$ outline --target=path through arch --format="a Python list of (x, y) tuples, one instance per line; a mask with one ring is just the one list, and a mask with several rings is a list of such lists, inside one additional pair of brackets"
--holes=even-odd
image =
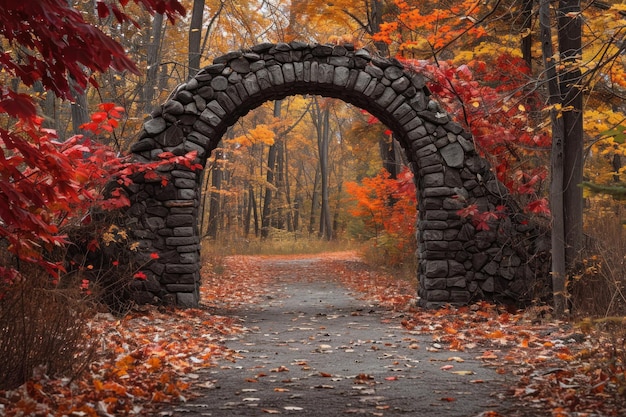
[[(495, 177), (488, 162), (476, 153), (471, 135), (452, 119), (430, 95), (423, 75), (412, 72), (395, 59), (384, 59), (350, 45), (327, 45), (293, 42), (275, 44), (265, 43), (221, 56), (186, 83), (179, 86), (144, 125), (139, 140), (131, 147), (138, 161), (156, 161), (163, 152), (184, 155), (197, 150), (198, 162), (203, 166), (227, 129), (248, 112), (265, 102), (299, 94), (309, 94), (337, 98), (366, 110), (391, 129), (401, 145), (416, 179), (418, 207), (418, 269), (420, 306), (435, 308), (447, 303), (464, 304), (480, 299), (528, 300), (546, 286), (545, 260), (538, 251), (543, 238), (510, 197), (507, 190)], [(138, 258), (148, 279), (134, 283), (134, 296), (138, 302), (151, 302), (155, 299), (185, 307), (196, 307), (199, 301), (200, 239), (197, 221), (202, 174), (181, 166), (168, 166), (160, 173), (169, 179), (166, 185), (139, 177), (128, 191), (131, 201), (129, 225), (140, 244)], [(468, 221), (459, 217), (457, 210), (473, 202), (483, 211), (492, 210), (497, 206), (506, 206), (508, 216), (495, 222), (489, 230), (478, 230)], [(159, 260), (150, 260), (150, 253), (159, 253)]]

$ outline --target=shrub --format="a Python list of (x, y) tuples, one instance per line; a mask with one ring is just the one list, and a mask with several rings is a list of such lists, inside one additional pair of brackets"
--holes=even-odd
[(9, 389), (17, 387), (33, 376), (58, 376), (75, 377), (88, 363), (94, 351), (94, 340), (88, 333), (87, 323), (92, 311), (83, 299), (83, 295), (78, 288), (60, 289), (51, 284), (48, 274), (44, 271), (37, 269), (31, 265), (23, 274), (28, 279), (19, 279), (1, 284), (0, 313), (0, 389)]
[(352, 215), (364, 222), (365, 232), (373, 236), (370, 240), (371, 245), (366, 256), (372, 264), (390, 267), (403, 267), (415, 264), (415, 252), (417, 245), (415, 234), (415, 228), (417, 216), (415, 188), (413, 181), (413, 174), (406, 168), (396, 179), (392, 179), (387, 171), (381, 170), (374, 178), (363, 178), (362, 184), (346, 183), (346, 190), (351, 195), (355, 205), (350, 211)]
[(572, 311), (577, 316), (603, 317), (626, 314), (626, 233), (623, 222), (624, 218), (623, 208), (621, 202), (613, 201), (610, 197), (596, 198), (591, 201), (592, 209), (588, 210), (585, 220), (585, 228), (588, 235), (582, 260), (576, 272), (570, 276), (568, 288)]

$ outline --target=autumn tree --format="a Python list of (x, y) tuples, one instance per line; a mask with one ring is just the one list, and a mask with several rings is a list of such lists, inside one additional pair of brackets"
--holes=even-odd
[[(0, 113), (16, 121), (6, 128), (0, 129), (0, 164), (1, 170), (0, 183), (3, 197), (0, 204), (0, 236), (9, 242), (9, 249), (22, 260), (36, 261), (53, 273), (56, 267), (42, 259), (39, 249), (40, 245), (46, 248), (66, 243), (65, 238), (59, 234), (57, 220), (73, 210), (72, 204), (84, 198), (90, 199), (88, 192), (82, 188), (85, 172), (77, 170), (72, 160), (76, 154), (64, 152), (54, 143), (55, 136), (52, 132), (42, 129), (42, 121), (32, 97), (16, 90), (32, 88), (37, 84), (61, 98), (71, 100), (74, 92), (96, 83), (91, 74), (109, 69), (138, 73), (137, 67), (125, 54), (124, 48), (101, 31), (86, 22), (81, 14), (64, 0), (45, 0), (37, 2), (4, 2), (0, 7), (0, 34), (13, 49), (3, 51), (0, 57), (0, 67), (12, 80), (5, 78), (0, 101)], [(149, 9), (165, 14), (172, 19), (185, 11), (177, 1), (135, 0)], [(120, 22), (132, 19), (115, 5), (97, 1), (97, 11), (102, 18), (113, 14)], [(4, 269), (5, 278), (11, 272)]]

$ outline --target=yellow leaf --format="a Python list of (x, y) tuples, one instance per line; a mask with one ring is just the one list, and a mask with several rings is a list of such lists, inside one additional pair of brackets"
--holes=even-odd
[(473, 371), (467, 370), (463, 370), (459, 371), (452, 371), (451, 373), (459, 375), (473, 375), (474, 373)]

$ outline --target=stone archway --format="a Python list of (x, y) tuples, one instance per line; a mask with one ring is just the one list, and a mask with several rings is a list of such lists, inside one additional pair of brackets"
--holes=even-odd
[[(538, 250), (541, 237), (509, 197), (507, 190), (497, 181), (488, 163), (477, 154), (470, 134), (458, 124), (431, 98), (423, 76), (408, 70), (397, 60), (374, 57), (366, 50), (347, 45), (327, 45), (293, 42), (274, 44), (266, 43), (219, 57), (186, 83), (179, 86), (144, 125), (139, 139), (131, 149), (139, 161), (154, 161), (163, 151), (181, 155), (194, 150), (198, 152), (198, 161), (203, 166), (227, 129), (249, 111), (265, 102), (299, 94), (311, 94), (340, 99), (368, 111), (392, 130), (403, 148), (416, 179), (419, 216), (418, 222), (419, 262), (418, 270), (420, 305), (431, 309), (447, 303), (463, 304), (479, 299), (507, 298), (520, 301), (532, 298), (537, 287), (545, 287), (546, 276)], [(197, 222), (201, 174), (179, 166), (172, 166), (160, 172), (170, 180), (166, 186), (139, 178), (129, 192), (131, 203), (129, 225), (140, 244), (139, 261), (148, 264), (143, 269), (149, 279), (136, 283), (135, 294), (138, 301), (150, 301), (156, 298), (181, 306), (196, 306), (199, 300), (200, 240)], [(455, 213), (468, 202), (476, 203), (481, 210), (489, 210), (499, 205), (507, 206), (509, 216), (500, 220), (489, 230), (479, 230)], [(159, 259), (149, 262), (151, 252), (159, 253)]]

